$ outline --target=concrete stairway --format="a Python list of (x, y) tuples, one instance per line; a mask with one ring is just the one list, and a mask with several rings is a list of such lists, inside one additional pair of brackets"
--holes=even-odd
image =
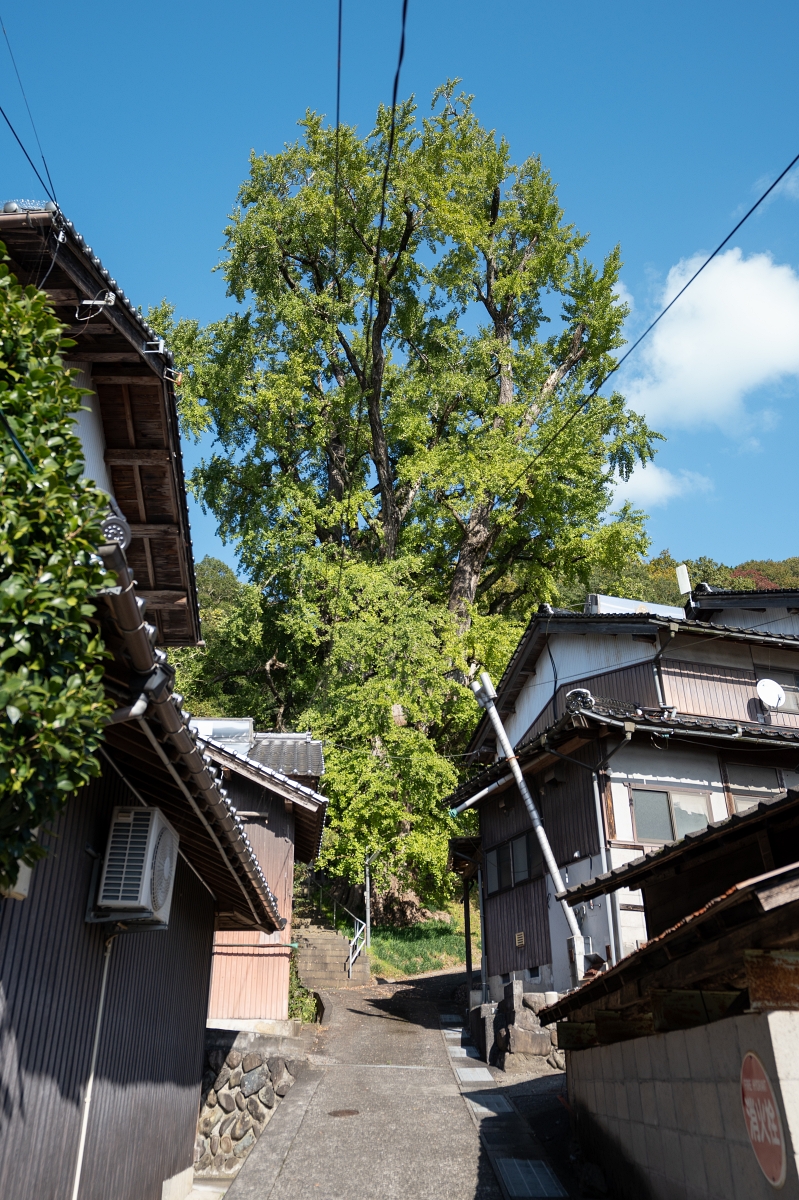
[(354, 963), (351, 978), (346, 974), (349, 954), (349, 940), (334, 929), (304, 921), (295, 926), (295, 937), (299, 944), (298, 967), (300, 977), (304, 986), (311, 990), (326, 990), (353, 986), (357, 987), (368, 985), (370, 981), (370, 972), (367, 952), (362, 951)]

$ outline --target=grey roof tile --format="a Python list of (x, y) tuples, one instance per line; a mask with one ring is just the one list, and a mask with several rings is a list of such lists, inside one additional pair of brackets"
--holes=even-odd
[(249, 758), (284, 775), (295, 778), (319, 778), (324, 772), (323, 745), (321, 741), (312, 740), (304, 734), (256, 734), (256, 738), (248, 753)]

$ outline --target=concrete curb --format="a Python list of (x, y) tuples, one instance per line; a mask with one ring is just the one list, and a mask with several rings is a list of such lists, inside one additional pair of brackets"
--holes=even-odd
[(317, 1068), (307, 1068), (300, 1076), (281, 1104), (275, 1116), (249, 1155), (241, 1170), (226, 1193), (226, 1200), (267, 1200), (279, 1175), (292, 1144), (300, 1128), (309, 1104), (325, 1072)]

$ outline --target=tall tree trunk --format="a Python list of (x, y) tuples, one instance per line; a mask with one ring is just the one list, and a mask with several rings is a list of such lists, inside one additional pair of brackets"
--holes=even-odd
[(385, 365), (382, 337), (391, 316), (392, 304), (389, 289), (379, 286), (377, 311), (372, 330), (372, 365), (367, 393), (367, 401), (371, 435), (372, 455), (378, 478), (381, 500), (381, 519), (383, 530), (382, 556), (386, 559), (395, 558), (399, 538), (400, 518), (394, 490), (394, 482), (381, 411), (382, 381)]
[(459, 628), (462, 633), (469, 628), (470, 622), (468, 607), (474, 603), (477, 587), (488, 555), (497, 536), (497, 527), (491, 519), (494, 504), (493, 500), (483, 502), (475, 506), (467, 522), (450, 591), (448, 609), (459, 617)]

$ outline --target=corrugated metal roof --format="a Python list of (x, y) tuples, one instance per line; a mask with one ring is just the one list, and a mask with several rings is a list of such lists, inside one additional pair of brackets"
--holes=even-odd
[(310, 739), (310, 734), (267, 734), (255, 734), (255, 741), (248, 752), (249, 758), (286, 776), (295, 777), (319, 778), (324, 772), (323, 742)]
[[(563, 1020), (573, 1012), (620, 990), (628, 982), (635, 982), (640, 996), (644, 996), (648, 975), (654, 974), (670, 960), (672, 964), (680, 958), (697, 951), (703, 942), (710, 943), (711, 937), (697, 933), (685, 939), (685, 933), (706, 922), (712, 922), (721, 911), (746, 902), (752, 897), (759, 901), (760, 895), (771, 892), (769, 910), (796, 903), (796, 883), (799, 878), (799, 864), (793, 863), (737, 883), (654, 938), (642, 944), (636, 951), (625, 957), (608, 970), (597, 973), (561, 998), (558, 1002), (542, 1010), (539, 1014), (542, 1024)], [(756, 923), (765, 913), (765, 905), (762, 912), (749, 916), (747, 920), (731, 922), (730, 927), (740, 928)], [(741, 951), (732, 947), (730, 951), (730, 967)], [(663, 946), (670, 946), (667, 955), (663, 954)]]

